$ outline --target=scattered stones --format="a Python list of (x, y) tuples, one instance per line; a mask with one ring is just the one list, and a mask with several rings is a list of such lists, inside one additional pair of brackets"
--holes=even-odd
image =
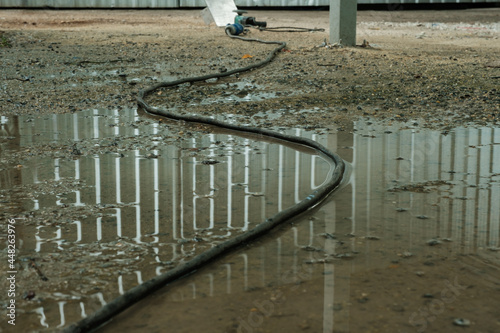
[(470, 326), (471, 323), (470, 320), (463, 318), (458, 318), (453, 320), (453, 324), (456, 326), (466, 327)]
[(303, 246), (300, 248), (306, 251), (316, 252), (323, 251), (323, 249), (315, 247), (308, 245), (307, 246)]
[(406, 251), (397, 255), (401, 256), (399, 257), (405, 258), (409, 258), (413, 256), (414, 256), (413, 253)]
[(203, 160), (201, 163), (205, 165), (212, 165), (220, 163), (220, 161), (214, 160)]
[(327, 239), (335, 239), (337, 238), (334, 234), (330, 233), (322, 233), (318, 235), (321, 236)]
[[(429, 193), (433, 191), (438, 191), (440, 186), (447, 185), (453, 185), (447, 181), (439, 180), (436, 181), (425, 181), (427, 182), (409, 184), (396, 186), (388, 190), (390, 192), (397, 192), (406, 191), (418, 193)], [(404, 159), (398, 156), (397, 160)]]
[(441, 244), (442, 242), (440, 240), (436, 239), (432, 239), (427, 241), (427, 245), (431, 246), (435, 246)]

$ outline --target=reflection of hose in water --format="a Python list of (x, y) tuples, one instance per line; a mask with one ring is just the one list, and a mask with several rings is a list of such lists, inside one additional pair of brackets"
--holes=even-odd
[(131, 289), (104, 306), (93, 314), (66, 328), (63, 332), (86, 332), (98, 327), (119, 313), (148, 295), (173, 281), (193, 272), (205, 264), (241, 245), (267, 233), (280, 224), (314, 207), (327, 197), (341, 183), (345, 167), (343, 160), (336, 154), (330, 151), (322, 145), (310, 139), (285, 134), (265, 129), (231, 124), (210, 118), (193, 115), (178, 114), (153, 107), (144, 101), (144, 98), (159, 88), (173, 87), (185, 83), (191, 83), (224, 77), (258, 68), (272, 61), (278, 52), (286, 46), (286, 42), (274, 41), (265, 41), (229, 35), (230, 37), (248, 41), (278, 45), (274, 50), (270, 52), (267, 58), (257, 63), (225, 72), (190, 78), (185, 78), (169, 82), (163, 82), (139, 92), (137, 99), (138, 105), (151, 114), (162, 116), (172, 119), (213, 125), (222, 128), (236, 131), (257, 134), (282, 140), (309, 147), (319, 152), (329, 160), (333, 166), (330, 171), (325, 182), (307, 197), (293, 206), (279, 212), (254, 228), (242, 234), (217, 245), (209, 250), (195, 257), (191, 260), (173, 269), (151, 279)]

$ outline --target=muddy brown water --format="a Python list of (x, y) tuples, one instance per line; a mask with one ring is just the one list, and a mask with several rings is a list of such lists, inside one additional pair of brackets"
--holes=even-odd
[[(99, 331), (198, 332), (332, 332), (363, 331), (440, 332), (467, 329), (471, 331), (496, 332), (500, 327), (500, 182), (500, 128), (490, 127), (457, 127), (446, 131), (420, 128), (417, 120), (392, 125), (367, 118), (355, 121), (349, 131), (288, 129), (287, 133), (311, 138), (338, 152), (350, 165), (344, 186), (319, 207), (187, 277), (168, 286), (119, 315)], [(1, 159), (17, 156), (23, 164), (1, 168), (2, 204), (17, 222), (17, 331), (56, 331), (86, 316), (129, 289), (189, 259), (225, 239), (250, 229), (270, 216), (304, 198), (322, 183), (331, 166), (320, 156), (302, 148), (233, 134), (191, 130), (140, 116), (134, 111), (96, 109), (73, 114), (1, 117)], [(1, 329), (11, 330), (3, 319)], [(15, 197), (21, 190), (29, 196)]]

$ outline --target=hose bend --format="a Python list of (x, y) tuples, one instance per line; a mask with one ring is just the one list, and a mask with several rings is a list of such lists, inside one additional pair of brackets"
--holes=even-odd
[(319, 152), (329, 160), (333, 168), (328, 174), (328, 179), (312, 193), (304, 199), (292, 206), (277, 213), (250, 230), (215, 246), (209, 250), (198, 255), (191, 260), (173, 269), (155, 277), (131, 289), (113, 300), (91, 315), (66, 328), (63, 332), (87, 332), (99, 327), (116, 315), (148, 295), (168, 284), (192, 272), (237, 247), (267, 233), (273, 228), (321, 203), (324, 199), (338, 187), (342, 180), (345, 168), (345, 164), (341, 157), (317, 142), (310, 139), (289, 135), (266, 129), (248, 126), (235, 125), (203, 116), (179, 114), (151, 106), (144, 100), (148, 95), (160, 88), (173, 87), (185, 83), (191, 83), (229, 76), (234, 74), (252, 70), (262, 66), (272, 61), (278, 52), (286, 46), (286, 42), (272, 41), (266, 41), (236, 36), (229, 36), (245, 41), (279, 45), (269, 53), (266, 59), (254, 64), (224, 72), (160, 83), (138, 92), (137, 101), (139, 107), (152, 114), (169, 118), (175, 120), (200, 123), (240, 132), (257, 134), (290, 142), (296, 144), (307, 146)]

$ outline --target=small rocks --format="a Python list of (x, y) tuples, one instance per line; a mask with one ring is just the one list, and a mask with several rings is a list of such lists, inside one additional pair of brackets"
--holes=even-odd
[(335, 258), (342, 259), (353, 259), (355, 257), (354, 253), (340, 253), (335, 255)]
[(220, 161), (214, 160), (203, 160), (201, 163), (201, 164), (206, 165), (212, 165), (220, 163)]
[(148, 159), (155, 159), (159, 157), (157, 154), (152, 153), (148, 153), (145, 157)]
[(317, 252), (322, 251), (322, 249), (307, 245), (308, 246), (303, 246), (300, 248), (306, 251)]
[(435, 246), (441, 244), (442, 242), (440, 240), (436, 239), (431, 239), (427, 241), (427, 245), (431, 246)]
[(484, 63), (484, 67), (495, 68), (500, 68), (500, 60), (496, 60), (498, 61), (492, 61), (485, 64)]
[(330, 233), (322, 233), (318, 235), (321, 236), (327, 239), (335, 239), (337, 238), (334, 234)]
[(413, 253), (407, 251), (403, 252), (397, 255), (403, 258), (409, 258), (413, 256)]
[(471, 323), (470, 320), (463, 318), (457, 318), (453, 320), (453, 323), (455, 326), (466, 327), (470, 326)]
[(36, 296), (35, 291), (31, 290), (26, 292), (23, 295), (23, 299), (27, 300), (31, 300)]

